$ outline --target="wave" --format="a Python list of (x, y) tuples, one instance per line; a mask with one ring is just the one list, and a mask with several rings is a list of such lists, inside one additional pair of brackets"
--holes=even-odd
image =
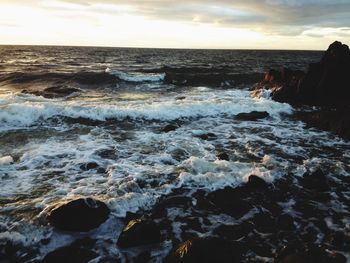
[(165, 77), (165, 73), (161, 73), (157, 74), (153, 73), (149, 74), (144, 74), (140, 73), (136, 74), (129, 74), (122, 71), (115, 70), (111, 70), (108, 68), (107, 67), (106, 72), (111, 74), (117, 77), (122, 80), (126, 81), (127, 82), (159, 82), (163, 81)]
[(197, 90), (191, 93), (183, 100), (178, 100), (174, 97), (155, 98), (147, 100), (121, 101), (112, 101), (108, 103), (94, 102), (79, 100), (68, 101), (39, 99), (28, 101), (28, 95), (15, 97), (3, 100), (0, 113), (0, 126), (9, 128), (16, 127), (30, 126), (56, 116), (60, 116), (74, 118), (83, 118), (100, 121), (105, 121), (109, 119), (113, 119), (122, 120), (126, 119), (139, 120), (137, 119), (164, 121), (171, 121), (180, 119), (184, 119), (208, 117), (213, 117), (225, 115), (232, 116), (241, 112), (248, 112), (253, 110), (262, 111), (267, 111), (271, 115), (277, 116), (282, 112), (290, 112), (292, 107), (287, 104), (283, 104), (267, 99), (254, 99), (250, 97), (249, 91), (241, 90), (220, 90), (216, 91), (212, 90), (205, 92), (201, 90)]

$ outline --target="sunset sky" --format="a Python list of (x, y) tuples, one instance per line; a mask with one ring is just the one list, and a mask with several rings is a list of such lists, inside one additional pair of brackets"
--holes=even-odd
[(198, 1), (194, 0), (184, 1), (153, 0), (149, 1), (135, 0), (121, 1), (105, 0), (99, 1), (87, 0), (0, 0), (0, 44), (82, 45), (86, 46), (147, 47), (203, 48), (288, 49), (325, 49), (334, 39), (350, 44), (350, 0), (220, 0), (212, 1), (206, 0)]

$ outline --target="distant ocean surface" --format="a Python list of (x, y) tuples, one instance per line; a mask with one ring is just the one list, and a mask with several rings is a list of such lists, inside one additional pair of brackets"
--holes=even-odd
[[(249, 91), (253, 84), (262, 79), (264, 72), (272, 68), (278, 69), (282, 66), (297, 69), (306, 69), (309, 63), (319, 61), (323, 52), (301, 51), (140, 49), (83, 47), (0, 46), (0, 243), (13, 242), (36, 248), (38, 252), (27, 262), (34, 262), (53, 249), (70, 243), (78, 237), (67, 233), (59, 233), (48, 225), (42, 223), (40, 215), (44, 209), (60, 200), (78, 196), (96, 197), (107, 204), (115, 218), (125, 217), (128, 212), (148, 211), (161, 197), (179, 189), (185, 189), (181, 194), (185, 196), (196, 190), (211, 191), (229, 186), (236, 186), (246, 181), (249, 174), (256, 174), (270, 182), (287, 174), (301, 176), (308, 167), (320, 165), (337, 174), (346, 174), (350, 161), (350, 149), (346, 143), (334, 135), (307, 127), (301, 122), (289, 117), (293, 110), (290, 105), (276, 102), (268, 98), (251, 98)], [(125, 255), (115, 247), (115, 243), (124, 224), (111, 219), (89, 235), (100, 240), (97, 246), (104, 247), (104, 253), (121, 258)], [(268, 111), (270, 117), (255, 122), (234, 120), (237, 113), (255, 111)], [(227, 152), (230, 161), (217, 159), (218, 152)], [(179, 128), (167, 133), (161, 130), (171, 123)], [(47, 89), (64, 91), (45, 96)], [(67, 95), (63, 88), (75, 90)]]

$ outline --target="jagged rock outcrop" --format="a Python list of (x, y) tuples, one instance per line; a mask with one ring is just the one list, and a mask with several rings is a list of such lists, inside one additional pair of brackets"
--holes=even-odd
[(292, 70), (284, 68), (280, 71), (272, 70), (268, 72), (260, 83), (256, 84), (252, 93), (254, 96), (258, 96), (264, 88), (271, 90), (271, 95), (274, 100), (281, 102), (285, 102), (293, 104), (301, 104), (325, 106), (340, 107), (344, 107), (349, 106), (350, 92), (350, 51), (348, 46), (337, 41), (330, 45), (328, 49), (324, 54), (320, 62), (310, 64), (307, 72), (305, 73), (299, 70)]

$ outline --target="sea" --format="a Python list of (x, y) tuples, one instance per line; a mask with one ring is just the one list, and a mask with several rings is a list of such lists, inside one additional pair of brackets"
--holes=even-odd
[[(271, 101), (268, 92), (260, 98), (251, 97), (250, 90), (254, 84), (262, 79), (266, 71), (283, 67), (306, 70), (309, 64), (320, 60), (323, 53), (319, 51), (156, 49), (126, 48), (35, 46), (0, 46), (0, 246), (10, 242), (26, 248), (35, 248), (35, 253), (26, 256), (25, 262), (39, 262), (49, 252), (71, 243), (78, 238), (89, 236), (99, 241), (95, 248), (103, 255), (126, 262), (127, 255), (134, 252), (120, 250), (115, 244), (125, 223), (122, 219), (131, 213), (146, 213), (163, 197), (182, 188), (181, 195), (185, 196), (197, 191), (209, 192), (228, 187), (236, 187), (247, 181), (249, 175), (254, 174), (271, 183), (287, 174), (298, 177), (311, 167), (321, 166), (328, 173), (349, 176), (350, 154), (349, 144), (333, 134), (310, 127), (293, 117), (294, 108), (288, 104)], [(58, 202), (77, 197), (94, 197), (106, 203), (111, 210), (111, 217), (98, 228), (87, 233), (74, 234), (58, 231), (44, 221), (45, 209)], [(266, 110), (270, 117), (255, 121), (235, 120), (237, 113)], [(154, 262), (161, 262), (170, 249), (169, 242), (164, 242), (156, 251)], [(45, 93), (45, 89), (53, 90), (62, 88), (73, 89), (74, 92)], [(224, 151), (230, 160), (221, 160), (216, 156)], [(163, 128), (173, 124), (176, 129), (166, 132)], [(303, 110), (314, 111), (315, 107), (304, 107)]]

